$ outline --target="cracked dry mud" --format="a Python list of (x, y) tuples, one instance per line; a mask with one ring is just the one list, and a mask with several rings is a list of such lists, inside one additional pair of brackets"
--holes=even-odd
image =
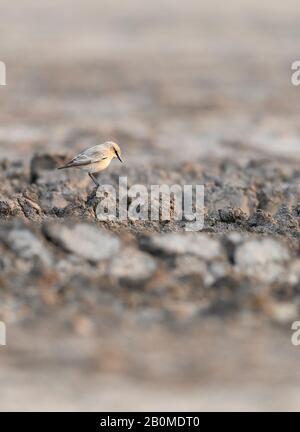
[[(0, 90), (2, 102), (0, 114), (0, 317), (7, 325), (8, 346), (0, 348), (1, 410), (30, 409), (104, 410), (299, 409), (299, 349), (291, 344), (291, 322), (300, 319), (300, 214), (299, 91), (290, 85), (289, 62), (297, 58), (299, 6), (289, 0), (283, 5), (272, 5), (272, 15), (267, 6), (247, 1), (240, 10), (234, 0), (223, 6), (189, 0), (181, 6), (169, 1), (147, 3), (126, 0), (121, 10), (112, 2), (97, 3), (90, 0), (79, 4), (69, 16), (70, 1), (63, 1), (59, 9), (46, 0), (39, 8), (30, 0), (26, 7), (1, 3), (5, 44), (0, 37), (1, 52), (9, 58), (10, 85)], [(86, 175), (72, 171), (59, 172), (55, 168), (76, 152), (107, 139), (115, 139), (122, 148), (126, 164), (113, 163), (100, 177), (102, 183), (117, 185), (119, 176), (128, 176), (128, 187), (135, 184), (203, 184), (205, 188), (205, 226), (201, 232), (185, 232), (185, 221), (144, 221), (100, 222), (94, 213), (98, 202), (94, 186)], [(20, 28), (13, 38), (10, 28), (13, 24)], [(22, 62), (17, 54), (23, 52)]]

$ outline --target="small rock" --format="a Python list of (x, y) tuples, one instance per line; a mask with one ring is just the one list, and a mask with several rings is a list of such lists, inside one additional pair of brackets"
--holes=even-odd
[(209, 271), (212, 279), (212, 283), (216, 282), (219, 279), (221, 279), (225, 277), (226, 276), (231, 274), (231, 268), (228, 263), (220, 262), (216, 262), (218, 261), (214, 262), (209, 266)]
[(200, 275), (204, 279), (208, 275), (208, 271), (207, 264), (200, 258), (196, 256), (184, 255), (180, 255), (176, 257), (175, 266), (175, 274), (177, 277), (181, 277), (193, 275)]
[(69, 205), (68, 201), (64, 198), (62, 194), (57, 192), (53, 192), (49, 191), (51, 192), (46, 193), (41, 197), (40, 204), (43, 210), (47, 213), (54, 209), (57, 212), (59, 210), (63, 209)]
[(157, 266), (155, 260), (151, 256), (146, 253), (140, 251), (133, 248), (128, 247), (115, 256), (112, 261), (109, 268), (109, 273), (113, 276), (120, 279), (124, 279), (128, 281), (135, 282), (145, 281), (151, 277), (155, 271)]
[(242, 242), (243, 239), (243, 235), (240, 233), (236, 231), (235, 231), (228, 233), (226, 236), (226, 240), (231, 242), (232, 244), (236, 245)]
[(6, 219), (19, 215), (21, 212), (20, 207), (19, 209), (18, 203), (10, 199), (2, 199), (4, 200), (0, 200), (0, 219)]
[(25, 217), (33, 221), (41, 221), (42, 211), (39, 205), (35, 202), (23, 196), (22, 196), (18, 198), (18, 202), (22, 210)]
[(176, 277), (180, 278), (188, 276), (200, 276), (205, 287), (207, 287), (212, 285), (219, 279), (230, 273), (230, 268), (229, 264), (218, 261), (209, 265), (199, 257), (195, 256), (187, 255), (178, 255), (175, 262), (176, 266), (174, 273)]
[(247, 215), (241, 210), (242, 209), (236, 208), (227, 207), (223, 209), (219, 209), (218, 213), (221, 221), (227, 223), (239, 223), (242, 221), (247, 219)]
[(54, 242), (66, 250), (88, 260), (95, 262), (113, 257), (118, 252), (120, 245), (118, 238), (96, 226), (83, 223), (75, 224), (73, 227), (55, 223), (46, 225), (45, 228), (46, 235), (51, 238), (53, 242)]
[(237, 265), (242, 268), (247, 268), (247, 267), (259, 264), (260, 265), (264, 265), (270, 262), (283, 262), (288, 260), (290, 256), (289, 250), (284, 245), (277, 241), (269, 238), (267, 239), (258, 240), (254, 239), (248, 240), (239, 246), (237, 248), (235, 255), (235, 261)]
[(48, 252), (42, 242), (30, 231), (26, 229), (14, 229), (5, 234), (4, 231), (1, 236), (5, 242), (16, 255), (23, 259), (30, 260), (34, 258), (39, 258), (45, 262), (49, 263), (50, 259)]
[(7, 201), (1, 200), (0, 203), (0, 216), (2, 217), (6, 217), (10, 215), (11, 211), (9, 203)]
[(272, 282), (279, 278), (284, 271), (283, 264), (290, 258), (290, 253), (287, 247), (277, 241), (272, 239), (255, 240), (251, 239), (246, 241), (236, 248), (234, 260), (235, 261), (237, 270), (249, 276), (253, 276), (265, 282)]
[(220, 242), (210, 237), (206, 234), (197, 232), (188, 232), (184, 233), (170, 233), (163, 235), (156, 235), (150, 238), (148, 245), (148, 248), (153, 251), (156, 251), (171, 255), (189, 254), (197, 256), (206, 260), (212, 260), (221, 257), (222, 253)]
[(270, 224), (275, 224), (275, 220), (273, 218), (271, 214), (261, 209), (258, 209), (255, 213), (249, 220), (248, 222), (249, 226), (253, 227), (258, 226), (262, 226)]
[(278, 211), (275, 216), (275, 218), (281, 230), (297, 230), (299, 227), (298, 219), (294, 216), (292, 211), (289, 207), (285, 206), (282, 206)]

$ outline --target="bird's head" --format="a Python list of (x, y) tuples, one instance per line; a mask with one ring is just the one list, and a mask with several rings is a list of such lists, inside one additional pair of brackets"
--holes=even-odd
[(114, 142), (107, 142), (106, 144), (108, 145), (111, 155), (112, 158), (118, 158), (120, 162), (124, 163), (121, 157), (121, 150), (118, 144)]

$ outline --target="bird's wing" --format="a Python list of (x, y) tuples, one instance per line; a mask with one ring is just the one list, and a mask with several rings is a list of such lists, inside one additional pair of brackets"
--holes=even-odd
[(76, 167), (88, 165), (99, 162), (102, 160), (107, 158), (100, 152), (95, 150), (96, 149), (92, 148), (76, 156), (70, 161), (60, 168), (60, 169), (65, 168)]

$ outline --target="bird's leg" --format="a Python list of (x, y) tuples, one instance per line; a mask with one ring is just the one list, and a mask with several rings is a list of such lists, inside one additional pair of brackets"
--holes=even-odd
[(96, 179), (95, 178), (93, 174), (92, 173), (88, 173), (89, 176), (97, 187), (101, 186), (100, 185)]

